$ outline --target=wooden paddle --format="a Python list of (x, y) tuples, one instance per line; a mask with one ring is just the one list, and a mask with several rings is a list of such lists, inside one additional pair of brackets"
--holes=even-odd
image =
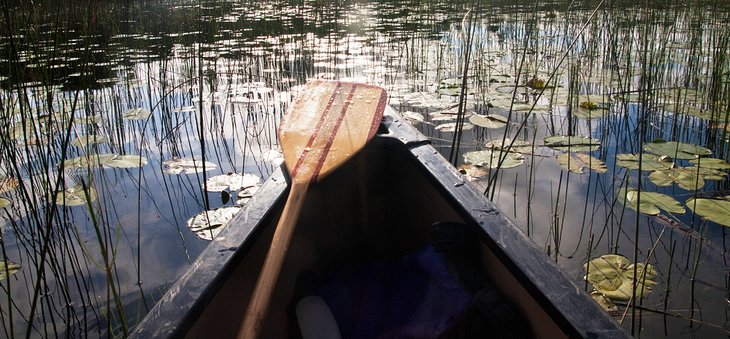
[(386, 95), (382, 88), (370, 85), (342, 82), (317, 80), (309, 83), (292, 105), (279, 130), (279, 137), (284, 155), (284, 161), (292, 179), (288, 198), (274, 234), (273, 239), (245, 316), (245, 320), (239, 332), (239, 338), (252, 339), (258, 336), (263, 326), (273, 292), (309, 185), (317, 181), (345, 162), (361, 149), (374, 135), (379, 125), (385, 107)]

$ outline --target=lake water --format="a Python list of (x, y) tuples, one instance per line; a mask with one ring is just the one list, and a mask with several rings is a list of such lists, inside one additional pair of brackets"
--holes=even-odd
[[(730, 278), (727, 228), (694, 211), (688, 199), (728, 196), (728, 181), (721, 161), (709, 171), (707, 157), (728, 160), (727, 116), (730, 111), (730, 5), (725, 1), (556, 1), (520, 3), (512, 1), (138, 1), (40, 1), (0, 4), (0, 103), (4, 128), (1, 156), (2, 252), (12, 275), (0, 283), (2, 337), (125, 336), (194, 260), (216, 233), (206, 228), (205, 211), (213, 224), (224, 223), (261, 180), (265, 180), (282, 161), (275, 131), (292, 97), (307, 79), (320, 78), (367, 82), (387, 88), (390, 104), (428, 136), (445, 157), (461, 168), (466, 158), (480, 166), (463, 168), (480, 188), (586, 291), (584, 262), (612, 252), (654, 267), (656, 284), (631, 308), (627, 300), (615, 299), (614, 317), (637, 337), (728, 337)], [(684, 214), (659, 203), (661, 212), (656, 217), (642, 199), (640, 214), (623, 203), (635, 188), (675, 199)], [(500, 170), (491, 169), (483, 154), (469, 155), (491, 143), (501, 145), (504, 137), (514, 148)], [(643, 163), (641, 172), (627, 164), (626, 154), (659, 155), (657, 139), (675, 142), (671, 158)], [(456, 139), (453, 129), (461, 97), (467, 122)], [(683, 172), (699, 154), (706, 165)], [(673, 153), (687, 148), (689, 159)]]

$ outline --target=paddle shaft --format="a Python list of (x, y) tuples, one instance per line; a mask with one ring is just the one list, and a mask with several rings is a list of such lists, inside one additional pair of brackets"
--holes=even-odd
[(281, 218), (277, 225), (266, 260), (258, 279), (257, 284), (248, 307), (243, 326), (239, 332), (239, 338), (257, 338), (264, 324), (271, 298), (279, 276), (303, 203), (305, 199), (309, 181), (293, 181)]
[(313, 81), (308, 84), (305, 90), (294, 103), (279, 132), (285, 163), (290, 171), (292, 183), (288, 198), (274, 234), (271, 246), (265, 260), (239, 333), (239, 338), (254, 339), (259, 336), (266, 320), (267, 311), (282, 268), (309, 185), (315, 182), (342, 164), (360, 150), (375, 134), (384, 110), (386, 97), (385, 91), (378, 87), (360, 84), (326, 81)]

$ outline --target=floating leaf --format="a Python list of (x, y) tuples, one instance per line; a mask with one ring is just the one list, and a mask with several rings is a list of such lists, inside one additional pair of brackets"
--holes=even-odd
[(730, 163), (728, 163), (722, 159), (703, 157), (698, 158), (690, 160), (690, 163), (697, 165), (700, 165), (701, 168), (722, 169), (730, 169)]
[(610, 312), (615, 312), (619, 311), (619, 310), (615, 303), (610, 299), (605, 296), (601, 293), (597, 291), (594, 291), (590, 293), (590, 295), (605, 311)]
[(72, 169), (84, 169), (88, 167), (97, 167), (103, 165), (109, 161), (117, 157), (117, 155), (113, 154), (103, 153), (105, 154), (91, 154), (65, 160), (62, 164), (62, 168), (65, 170)]
[(565, 151), (578, 152), (596, 151), (600, 146), (600, 141), (598, 140), (587, 137), (575, 136), (556, 135), (544, 138), (544, 145), (553, 148)]
[(128, 110), (122, 115), (123, 119), (134, 120), (142, 120), (146, 119), (151, 116), (151, 112), (142, 108), (133, 108)]
[(481, 167), (469, 164), (463, 164), (459, 167), (459, 171), (466, 176), (469, 181), (474, 181), (478, 179), (486, 177), (488, 175), (488, 171), (483, 167)]
[(402, 116), (413, 125), (416, 125), (425, 121), (425, 117), (420, 113), (412, 111), (407, 111), (402, 113)]
[[(466, 163), (482, 167), (497, 168), (498, 166), (503, 169), (516, 167), (524, 163), (524, 158), (520, 153), (505, 152), (494, 150), (483, 150), (481, 151), (476, 151), (465, 153), (464, 158)], [(500, 158), (504, 158), (501, 164), (500, 163)]]
[(202, 212), (188, 220), (187, 225), (199, 238), (206, 240), (213, 240), (224, 228), (240, 209), (240, 207), (235, 206), (219, 208), (211, 211), (206, 211)]
[(676, 168), (666, 169), (653, 172), (649, 175), (649, 179), (655, 184), (659, 186), (669, 186), (676, 182), (680, 188), (687, 190), (696, 190), (704, 187), (704, 179), (713, 180), (723, 180), (725, 176), (725, 173), (721, 171), (709, 168), (705, 169), (694, 167), (680, 167)]
[(639, 190), (621, 188), (623, 189), (618, 190), (617, 197), (618, 201), (627, 206), (641, 213), (652, 215), (656, 215), (660, 213), (660, 209), (672, 213), (680, 214), (685, 213), (685, 210), (680, 203), (670, 196), (664, 194), (653, 192), (646, 192), (642, 191), (639, 195)]
[(507, 118), (500, 115), (493, 114), (481, 115), (475, 114), (469, 117), (469, 122), (474, 125), (486, 128), (492, 129), (496, 129), (501, 128), (506, 126), (508, 122)]
[(3, 280), (8, 278), (9, 276), (14, 274), (20, 271), (21, 267), (21, 266), (17, 264), (7, 260), (4, 260), (0, 261), (0, 280)]
[(730, 227), (730, 200), (727, 200), (728, 196), (724, 199), (691, 198), (686, 201), (686, 205), (696, 214), (705, 219), (722, 225)]
[(499, 138), (486, 141), (483, 148), (489, 149), (493, 149), (514, 152), (524, 154), (532, 154), (534, 149), (533, 145), (531, 142), (524, 140), (515, 140), (513, 141), (508, 138)]
[(9, 206), (11, 205), (11, 201), (9, 199), (3, 198), (0, 197), (0, 208), (4, 208)]
[(659, 155), (668, 156), (673, 158), (686, 160), (698, 158), (700, 156), (710, 155), (712, 153), (709, 149), (696, 145), (679, 142), (658, 140), (644, 144), (643, 149), (648, 152)]
[(120, 155), (103, 163), (106, 166), (116, 168), (137, 168), (146, 165), (148, 161), (147, 159), (141, 156), (137, 155)]
[[(82, 185), (77, 185), (68, 188), (64, 191), (59, 192), (56, 198), (56, 204), (60, 205), (73, 206), (85, 206), (88, 202), (96, 200), (97, 194), (94, 188), (90, 187), (86, 187), (86, 191)], [(88, 191), (88, 200), (87, 197), (87, 189)]]
[(259, 184), (261, 181), (260, 177), (253, 174), (243, 173), (229, 173), (211, 177), (206, 182), (206, 190), (210, 192), (220, 192), (228, 189), (234, 191), (253, 186)]
[(590, 110), (594, 110), (600, 108), (600, 107), (597, 103), (590, 101), (584, 101), (579, 104), (579, 107), (582, 108)]
[[(446, 133), (451, 133), (456, 132), (457, 124), (458, 123), (453, 122), (451, 123), (446, 123), (435, 126), (435, 129), (441, 132)], [(473, 125), (469, 123), (463, 123), (462, 130), (463, 131), (467, 131), (473, 129), (474, 125)]]
[(11, 191), (19, 186), (19, 180), (15, 178), (11, 177), (8, 177), (0, 176), (0, 193)]
[(527, 87), (534, 89), (541, 89), (545, 88), (545, 81), (536, 77), (537, 76), (533, 76), (526, 84)]
[(91, 145), (97, 144), (108, 143), (109, 141), (109, 137), (102, 135), (82, 135), (71, 141), (71, 144), (77, 147), (85, 147)]
[(557, 157), (558, 164), (563, 168), (571, 172), (578, 173), (584, 173), (584, 169), (589, 169), (599, 173), (605, 173), (607, 170), (605, 163), (587, 154), (577, 153), (563, 153)]
[[(673, 166), (673, 163), (669, 157), (650, 154), (642, 154), (641, 159), (641, 170), (646, 171), (654, 171), (668, 169)], [(616, 164), (627, 169), (638, 170), (639, 168), (639, 155), (635, 154), (616, 154), (617, 161)]]
[(262, 184), (256, 184), (256, 185), (249, 187), (246, 188), (238, 192), (237, 196), (238, 200), (236, 202), (237, 205), (243, 205), (249, 201), (253, 196), (260, 188)]
[(163, 162), (163, 172), (170, 174), (187, 174), (200, 173), (204, 171), (208, 171), (217, 168), (215, 164), (205, 161), (197, 160), (186, 158), (180, 158), (176, 159), (167, 160)]
[[(638, 263), (635, 266), (626, 258), (620, 255), (610, 254), (593, 259), (584, 265), (586, 272), (585, 279), (590, 282), (596, 291), (610, 300), (621, 301), (626, 301), (631, 299), (633, 292), (634, 286), (636, 286), (636, 296), (640, 298), (647, 294), (651, 291), (651, 287), (657, 283), (653, 280), (657, 275), (652, 265), (648, 264)], [(634, 266), (636, 268), (636, 276), (634, 276)]]

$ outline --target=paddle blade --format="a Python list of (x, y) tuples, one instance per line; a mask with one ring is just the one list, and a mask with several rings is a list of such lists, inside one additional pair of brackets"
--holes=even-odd
[(359, 151), (374, 135), (382, 118), (386, 101), (386, 93), (382, 88), (364, 84), (334, 81), (316, 80), (307, 84), (305, 90), (294, 101), (280, 128), (279, 135), (285, 162), (293, 180), (314, 182), (325, 176)]

